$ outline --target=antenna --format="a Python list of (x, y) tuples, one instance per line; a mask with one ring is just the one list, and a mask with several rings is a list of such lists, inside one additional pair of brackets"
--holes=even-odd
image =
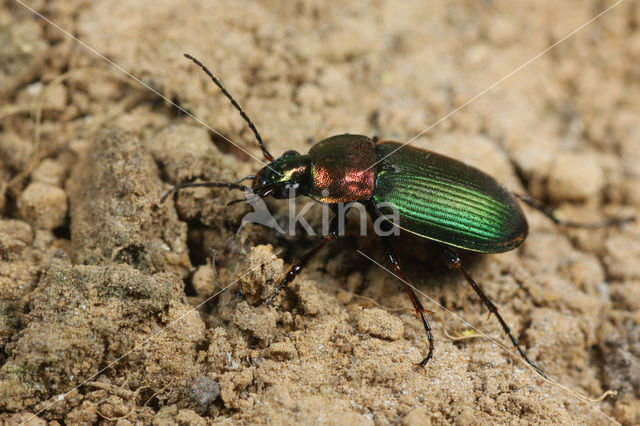
[(230, 183), (208, 182), (202, 182), (190, 183), (188, 182), (175, 185), (161, 197), (159, 204), (162, 204), (171, 194), (175, 193), (179, 190), (185, 188), (202, 187), (217, 188), (222, 187), (232, 189), (238, 189), (247, 191), (252, 189), (246, 186), (236, 183)]
[(260, 135), (255, 126), (240, 106), (207, 67), (202, 64), (199, 60), (190, 55), (185, 53), (184, 56), (192, 61), (202, 69), (213, 81), (220, 89), (225, 96), (230, 100), (232, 104), (239, 112), (244, 120), (247, 122), (249, 127), (253, 132), (266, 160), (270, 162), (274, 162), (274, 158), (267, 150)]

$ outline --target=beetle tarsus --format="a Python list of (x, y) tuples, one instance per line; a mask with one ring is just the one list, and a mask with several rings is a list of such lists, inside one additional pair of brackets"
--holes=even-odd
[(422, 361), (417, 363), (414, 363), (413, 365), (415, 369), (419, 369), (424, 372), (425, 370), (426, 372), (426, 362)]
[(459, 270), (469, 284), (478, 295), (489, 310), (489, 314), (494, 314), (500, 323), (503, 329), (510, 339), (515, 348), (516, 348), (522, 357), (535, 371), (543, 377), (547, 378), (546, 374), (530, 359), (520, 345), (518, 340), (513, 334), (510, 328), (499, 313), (497, 308), (493, 302), (487, 297), (481, 288), (473, 279), (463, 266), (457, 253), (452, 249), (444, 245), (440, 245), (447, 263), (452, 267)]

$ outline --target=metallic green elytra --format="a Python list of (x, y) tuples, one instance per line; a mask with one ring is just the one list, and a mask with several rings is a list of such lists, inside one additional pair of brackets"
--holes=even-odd
[[(376, 206), (388, 203), (398, 211), (401, 228), (417, 235), (463, 249), (486, 253), (498, 253), (512, 250), (523, 242), (528, 232), (527, 221), (515, 197), (492, 177), (459, 161), (439, 154), (410, 147), (391, 142), (382, 142), (375, 145), (377, 158), (383, 159), (377, 166), (376, 184), (373, 198)], [(378, 207), (380, 213), (387, 215), (392, 214), (391, 207)]]

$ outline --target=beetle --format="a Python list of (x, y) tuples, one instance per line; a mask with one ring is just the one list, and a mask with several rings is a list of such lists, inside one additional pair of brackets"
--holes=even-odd
[[(525, 361), (542, 376), (547, 376), (527, 355), (494, 304), (462, 265), (457, 249), (486, 253), (500, 253), (512, 250), (520, 246), (528, 235), (528, 224), (518, 199), (543, 213), (557, 224), (572, 227), (594, 227), (615, 225), (634, 220), (634, 217), (611, 218), (597, 223), (577, 223), (558, 219), (551, 208), (526, 195), (514, 194), (486, 173), (452, 158), (432, 152), (360, 135), (346, 134), (329, 137), (313, 145), (306, 155), (291, 150), (276, 159), (266, 148), (256, 127), (239, 105), (207, 67), (191, 55), (184, 54), (207, 74), (238, 111), (251, 129), (268, 164), (254, 176), (247, 176), (253, 181), (250, 188), (240, 183), (207, 182), (183, 183), (176, 185), (162, 197), (161, 202), (180, 189), (192, 187), (218, 187), (231, 189), (250, 190), (261, 198), (287, 199), (292, 197), (305, 196), (329, 205), (334, 213), (327, 235), (309, 251), (291, 264), (275, 291), (264, 301), (269, 306), (282, 290), (287, 287), (322, 248), (338, 236), (338, 203), (362, 202), (373, 221), (381, 218), (386, 230), (393, 226), (434, 242), (449, 267), (460, 271), (464, 278), (499, 322), (504, 331)], [(434, 340), (425, 309), (402, 270), (388, 236), (381, 236), (383, 251), (399, 277), (425, 330), (428, 342), (428, 354), (417, 364), (424, 368), (433, 356)], [(399, 224), (388, 220), (390, 206), (398, 212)]]

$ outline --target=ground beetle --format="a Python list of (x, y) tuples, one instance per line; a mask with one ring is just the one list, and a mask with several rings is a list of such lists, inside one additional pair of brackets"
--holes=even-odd
[[(254, 175), (251, 189), (239, 183), (204, 182), (177, 184), (162, 199), (182, 188), (195, 187), (223, 187), (232, 189), (251, 190), (259, 197), (281, 199), (303, 195), (330, 205), (335, 214), (337, 203), (361, 202), (373, 220), (389, 214), (376, 206), (386, 203), (395, 207), (399, 213), (400, 223), (386, 226), (398, 226), (404, 230), (435, 242), (449, 267), (460, 271), (465, 279), (497, 319), (519, 353), (541, 376), (546, 377), (542, 371), (526, 354), (495, 306), (462, 265), (455, 248), (484, 253), (502, 253), (518, 247), (528, 235), (528, 224), (516, 197), (542, 212), (557, 224), (575, 227), (593, 227), (613, 225), (633, 220), (633, 217), (609, 219), (598, 223), (582, 224), (559, 220), (551, 209), (533, 198), (512, 193), (489, 175), (452, 158), (393, 142), (381, 141), (364, 136), (347, 134), (330, 137), (314, 144), (307, 155), (291, 151), (276, 159), (268, 152), (257, 129), (239, 105), (211, 72), (197, 58), (184, 54), (207, 74), (240, 113), (254, 134), (266, 160), (271, 163)], [(425, 329), (429, 344), (428, 355), (418, 364), (424, 367), (433, 356), (434, 341), (426, 315), (428, 311), (422, 305), (401, 269), (397, 258), (392, 249), (389, 236), (382, 236), (382, 247), (392, 266), (399, 276)], [(328, 234), (314, 247), (291, 265), (276, 290), (266, 301), (267, 306), (290, 283), (325, 245), (338, 236), (338, 218), (336, 214), (331, 221)]]

